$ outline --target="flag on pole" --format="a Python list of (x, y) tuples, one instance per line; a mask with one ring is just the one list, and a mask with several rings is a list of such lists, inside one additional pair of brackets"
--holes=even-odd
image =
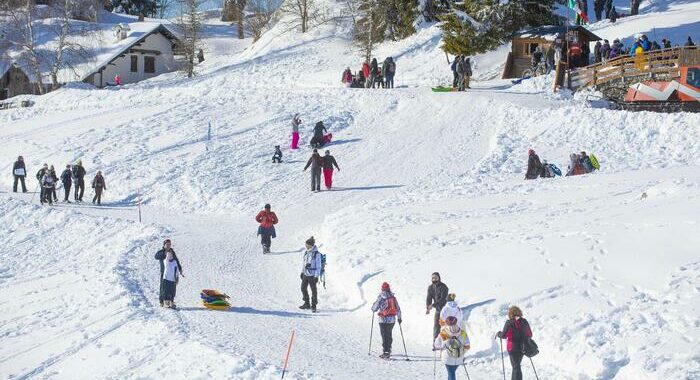
[(582, 10), (580, 0), (568, 0), (568, 8), (574, 10), (577, 15), (577, 17), (584, 21), (587, 24), (589, 21), (586, 12), (586, 10)]

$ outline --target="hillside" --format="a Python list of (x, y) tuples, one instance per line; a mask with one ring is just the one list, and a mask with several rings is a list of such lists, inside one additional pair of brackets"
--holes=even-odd
[[(342, 20), (315, 28), (305, 35), (270, 30), (258, 43), (243, 50), (225, 44), (219, 24), (209, 24), (210, 53), (192, 80), (173, 72), (138, 84), (100, 90), (73, 85), (33, 99), (35, 106), (0, 112), (0, 168), (8, 174), (17, 155), (23, 155), (32, 174), (45, 162), (60, 168), (81, 158), (91, 179), (97, 169), (104, 172), (108, 188), (103, 206), (65, 204), (38, 206), (36, 194), (14, 194), (11, 176), (0, 176), (0, 206), (4, 226), (0, 239), (0, 378), (185, 378), (278, 379), (290, 332), (297, 332), (289, 367), (292, 379), (430, 378), (434, 369), (430, 342), (433, 317), (425, 315), (425, 293), (432, 272), (439, 271), (463, 307), (472, 344), (466, 362), (471, 379), (495, 379), (501, 376), (500, 349), (492, 334), (502, 327), (508, 305), (520, 304), (532, 326), (542, 354), (534, 358), (541, 379), (692, 379), (700, 376), (699, 226), (700, 204), (700, 114), (633, 113), (592, 107), (577, 95), (544, 93), (532, 85), (490, 79), (499, 71), (508, 47), (474, 58), (479, 79), (469, 93), (433, 93), (428, 86), (449, 80), (450, 74), (435, 25), (423, 25), (416, 37), (380, 46), (378, 56), (393, 55), (397, 62), (396, 90), (341, 89), (339, 77), (346, 65), (358, 70), (360, 60), (352, 53), (348, 22)], [(698, 3), (671, 0), (646, 2), (639, 17), (591, 25), (602, 36), (632, 37), (642, 25), (664, 27), (677, 40), (700, 19)], [(290, 121), (295, 112), (302, 114), (302, 141), (307, 143), (314, 123), (322, 119), (335, 139), (328, 148), (339, 162), (334, 191), (309, 192), (309, 172), (301, 172), (311, 151), (305, 143), (297, 152), (289, 149)], [(394, 362), (378, 360), (378, 329), (368, 357), (370, 307), (383, 281), (389, 281), (402, 307), (404, 340), (411, 361), (403, 361), (400, 329), (394, 329)], [(329, 260), (326, 289), (319, 289), (319, 314), (300, 312), (299, 275), (303, 243), (312, 234)], [(570, 152), (594, 152), (603, 165), (599, 173), (523, 182), (528, 148), (565, 170)], [(178, 312), (158, 307), (158, 264), (152, 256), (169, 237), (184, 267), (177, 293)], [(271, 255), (262, 256), (253, 216), (268, 201), (280, 219)], [(234, 307), (228, 312), (204, 311), (197, 296), (203, 287), (227, 291)], [(283, 146), (284, 163), (270, 164), (275, 144)], [(533, 378), (529, 363), (523, 363), (526, 378)], [(33, 192), (37, 182), (30, 176), (28, 185)]]

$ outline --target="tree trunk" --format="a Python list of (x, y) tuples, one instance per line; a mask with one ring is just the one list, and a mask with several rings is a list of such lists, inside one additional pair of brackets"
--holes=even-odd
[(639, 13), (639, 9), (641, 1), (642, 0), (631, 0), (630, 9), (631, 7), (631, 15), (638, 15)]
[[(244, 39), (244, 16), (243, 7), (244, 6), (240, 5), (236, 7), (237, 9), (237, 27), (238, 39)], [(239, 4), (242, 2), (239, 0)]]
[(237, 8), (234, 0), (225, 0), (223, 6), (221, 17), (221, 21), (227, 22), (231, 22), (236, 20), (237, 12)]

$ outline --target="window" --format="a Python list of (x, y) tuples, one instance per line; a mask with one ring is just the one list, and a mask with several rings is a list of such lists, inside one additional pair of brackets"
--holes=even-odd
[(155, 57), (151, 56), (145, 56), (144, 59), (144, 72), (147, 73), (155, 73)]
[(131, 62), (131, 66), (130, 71), (133, 72), (138, 72), (138, 56), (136, 55), (131, 55), (130, 58)]
[(9, 98), (9, 89), (5, 88), (1, 89), (0, 90), (0, 100), (4, 100)]
[(694, 87), (700, 89), (700, 68), (690, 68), (688, 69), (687, 82), (689, 85)]

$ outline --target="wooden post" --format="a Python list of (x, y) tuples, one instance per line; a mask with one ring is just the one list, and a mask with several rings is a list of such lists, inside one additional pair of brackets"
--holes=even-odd
[(594, 89), (597, 89), (597, 67), (594, 67), (593, 70), (593, 74), (592, 81)]
[(292, 332), (289, 343), (288, 348), (287, 354), (286, 355), (282, 373), (281, 375), (281, 379), (284, 379), (285, 374), (287, 367), (288, 361), (292, 346), (295, 333), (295, 332), (293, 329)]

